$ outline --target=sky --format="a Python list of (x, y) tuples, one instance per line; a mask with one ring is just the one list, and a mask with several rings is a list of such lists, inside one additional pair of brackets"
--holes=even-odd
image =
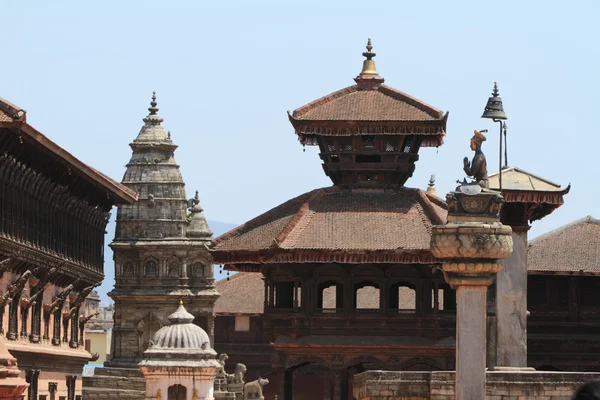
[[(301, 193), (332, 184), (322, 171), (317, 148), (300, 146), (285, 113), (353, 83), (353, 79), (360, 71), (367, 37), (372, 37), (377, 68), (387, 84), (450, 113), (444, 146), (422, 149), (415, 173), (406, 186), (425, 188), (431, 174), (435, 174), (437, 193), (443, 197), (463, 178), (462, 157), (473, 157), (468, 143), (474, 129), (490, 129), (483, 150), (487, 155), (490, 174), (498, 164), (498, 124), (479, 118), (496, 80), (508, 118), (508, 163), (572, 189), (561, 208), (532, 226), (531, 238), (588, 215), (600, 218), (598, 172), (600, 89), (597, 76), (600, 69), (599, 23), (600, 1), (526, 1), (478, 2), (444, 1), (218, 1), (144, 1), (0, 1), (3, 47), (0, 58), (0, 96), (27, 110), (28, 122), (86, 163), (120, 182), (132, 151), (128, 146), (140, 130), (152, 93), (156, 89), (163, 126), (171, 131), (189, 196), (197, 189), (208, 220), (238, 225)], [(113, 263), (107, 255), (103, 293), (111, 288)], [(107, 243), (115, 236), (109, 229)]]

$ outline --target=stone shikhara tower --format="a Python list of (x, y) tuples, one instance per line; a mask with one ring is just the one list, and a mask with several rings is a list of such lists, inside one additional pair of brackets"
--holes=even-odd
[(182, 177), (174, 156), (176, 146), (160, 123), (164, 120), (158, 115), (156, 97), (153, 93), (149, 116), (143, 119), (144, 125), (136, 139), (130, 145), (133, 151), (122, 182), (127, 187), (138, 193), (140, 199), (132, 205), (120, 206), (117, 213), (116, 234), (111, 246), (114, 251), (116, 285), (110, 295), (115, 302), (113, 341), (113, 357), (107, 366), (136, 368), (154, 333), (168, 322), (168, 316), (183, 298), (188, 310), (195, 318), (193, 322), (204, 328), (213, 343), (214, 320), (213, 307), (219, 295), (214, 286), (213, 263), (207, 248), (212, 236), (200, 206), (197, 191), (195, 198), (187, 201)]

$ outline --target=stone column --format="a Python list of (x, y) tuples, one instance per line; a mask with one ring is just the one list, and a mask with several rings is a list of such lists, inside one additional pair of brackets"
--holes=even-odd
[(456, 399), (485, 399), (486, 349), (486, 324), (485, 311), (487, 286), (459, 286), (456, 293), (457, 297), (456, 346)]
[(496, 363), (495, 369), (503, 369), (503, 367), (518, 368), (527, 368), (527, 237), (527, 227), (521, 229), (516, 227), (512, 234), (513, 244), (513, 252), (507, 259), (502, 260), (503, 270), (499, 272), (496, 278)]
[(476, 194), (453, 192), (448, 194), (446, 198), (448, 206), (448, 222), (444, 225), (433, 226), (431, 244), (431, 253), (441, 261), (445, 279), (452, 288), (456, 290), (457, 317), (456, 348), (456, 376), (455, 395), (457, 400), (478, 400), (485, 399), (486, 361), (487, 288), (492, 282), (494, 275), (503, 268), (496, 260), (506, 258), (512, 253), (512, 229), (499, 223), (499, 212), (503, 199), (501, 195), (493, 192), (484, 192)]

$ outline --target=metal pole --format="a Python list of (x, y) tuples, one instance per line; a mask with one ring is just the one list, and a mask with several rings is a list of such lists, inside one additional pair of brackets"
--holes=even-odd
[(501, 176), (502, 170), (502, 147), (503, 149), (502, 142), (502, 138), (503, 124), (502, 120), (499, 120), (493, 119), (494, 122), (499, 122), (500, 124), (499, 146), (499, 187), (500, 193), (502, 190), (502, 174)]
[(506, 123), (503, 124), (504, 136), (504, 157), (505, 161), (504, 166), (507, 167), (508, 167), (507, 156), (507, 130)]

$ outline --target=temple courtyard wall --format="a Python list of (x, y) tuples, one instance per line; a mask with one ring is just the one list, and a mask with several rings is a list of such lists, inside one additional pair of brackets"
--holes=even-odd
[[(455, 400), (455, 372), (451, 371), (417, 372), (385, 371), (367, 371), (354, 376), (353, 383), (353, 395), (356, 400)], [(486, 400), (570, 400), (575, 390), (584, 383), (600, 379), (600, 373), (578, 373), (527, 371), (488, 371), (486, 375)]]

